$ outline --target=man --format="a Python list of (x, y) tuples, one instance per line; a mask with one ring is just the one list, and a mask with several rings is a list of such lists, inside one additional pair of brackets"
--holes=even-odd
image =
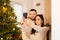
[(30, 35), (32, 27), (33, 24), (34, 26), (34, 19), (37, 14), (37, 11), (35, 9), (31, 9), (29, 12), (29, 15), (27, 19), (25, 19), (27, 20), (23, 19), (23, 27), (24, 25), (22, 35), (23, 38), (21, 39), (25, 40), (29, 40)]
[(34, 24), (34, 19), (37, 14), (37, 11), (35, 9), (31, 9), (29, 12), (29, 17), (28, 15), (29, 18), (28, 19), (31, 25)]

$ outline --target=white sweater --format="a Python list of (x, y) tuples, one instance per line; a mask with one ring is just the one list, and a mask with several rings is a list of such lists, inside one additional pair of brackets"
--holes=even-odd
[(29, 27), (22, 26), (21, 29), (22, 27), (22, 39), (25, 40), (30, 40), (30, 36), (31, 30), (33, 28)]
[(43, 40), (44, 38), (45, 36), (46, 38), (46, 34), (49, 29), (49, 27), (42, 27), (34, 25), (32, 28), (33, 28), (37, 31), (39, 31), (35, 33), (35, 36), (34, 34), (30, 35), (30, 40)]
[(32, 20), (28, 19), (27, 18), (27, 23), (30, 25), (24, 26), (23, 25), (21, 26), (22, 30), (22, 39), (25, 40), (30, 40), (30, 35), (32, 27), (33, 24), (34, 26), (34, 22)]

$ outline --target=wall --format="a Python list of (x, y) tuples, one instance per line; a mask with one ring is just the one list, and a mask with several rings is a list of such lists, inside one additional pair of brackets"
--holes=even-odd
[(11, 0), (11, 3), (14, 3), (22, 5), (23, 1), (24, 0)]
[[(44, 13), (45, 17), (45, 23), (47, 23), (51, 24), (51, 0), (45, 0), (45, 4), (44, 2), (45, 6), (45, 15)], [(49, 40), (51, 40), (51, 29), (49, 32)]]
[[(33, 0), (33, 8), (37, 10), (38, 14), (44, 14), (45, 13), (44, 8), (45, 10), (44, 5), (44, 0)], [(37, 3), (40, 3), (40, 6), (36, 6)]]
[(33, 8), (32, 7), (33, 0), (24, 0), (23, 3), (23, 12), (30, 12), (28, 11)]
[(33, 0), (11, 0), (11, 3), (15, 3), (23, 6), (23, 12), (28, 12), (32, 7)]
[(45, 20), (46, 18), (45, 23), (50, 23), (51, 25), (51, 0), (45, 0), (45, 12), (44, 16), (45, 14)]

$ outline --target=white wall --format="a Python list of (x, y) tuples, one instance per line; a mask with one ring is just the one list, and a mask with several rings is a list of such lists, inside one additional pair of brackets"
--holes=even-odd
[[(44, 12), (44, 0), (10, 0), (14, 3), (15, 3), (19, 4), (23, 6), (23, 12), (27, 12), (31, 9), (33, 8), (37, 10), (38, 14), (43, 14)], [(36, 6), (36, 3), (40, 3), (40, 6)]]
[[(33, 8), (35, 8), (37, 10), (38, 14), (43, 14), (44, 12), (44, 0), (33, 0)], [(37, 3), (40, 3), (40, 6), (36, 6)]]
[(22, 5), (23, 1), (24, 0), (11, 0), (11, 3), (14, 3)]
[(19, 4), (23, 6), (23, 12), (28, 12), (32, 7), (33, 0), (11, 0), (12, 4), (13, 3)]
[(23, 3), (23, 12), (29, 12), (29, 11), (32, 7), (33, 0), (24, 0)]

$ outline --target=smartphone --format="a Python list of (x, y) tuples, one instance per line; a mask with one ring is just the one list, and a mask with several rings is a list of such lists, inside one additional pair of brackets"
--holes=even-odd
[(27, 13), (23, 13), (23, 18), (24, 16), (26, 20), (27, 18)]

